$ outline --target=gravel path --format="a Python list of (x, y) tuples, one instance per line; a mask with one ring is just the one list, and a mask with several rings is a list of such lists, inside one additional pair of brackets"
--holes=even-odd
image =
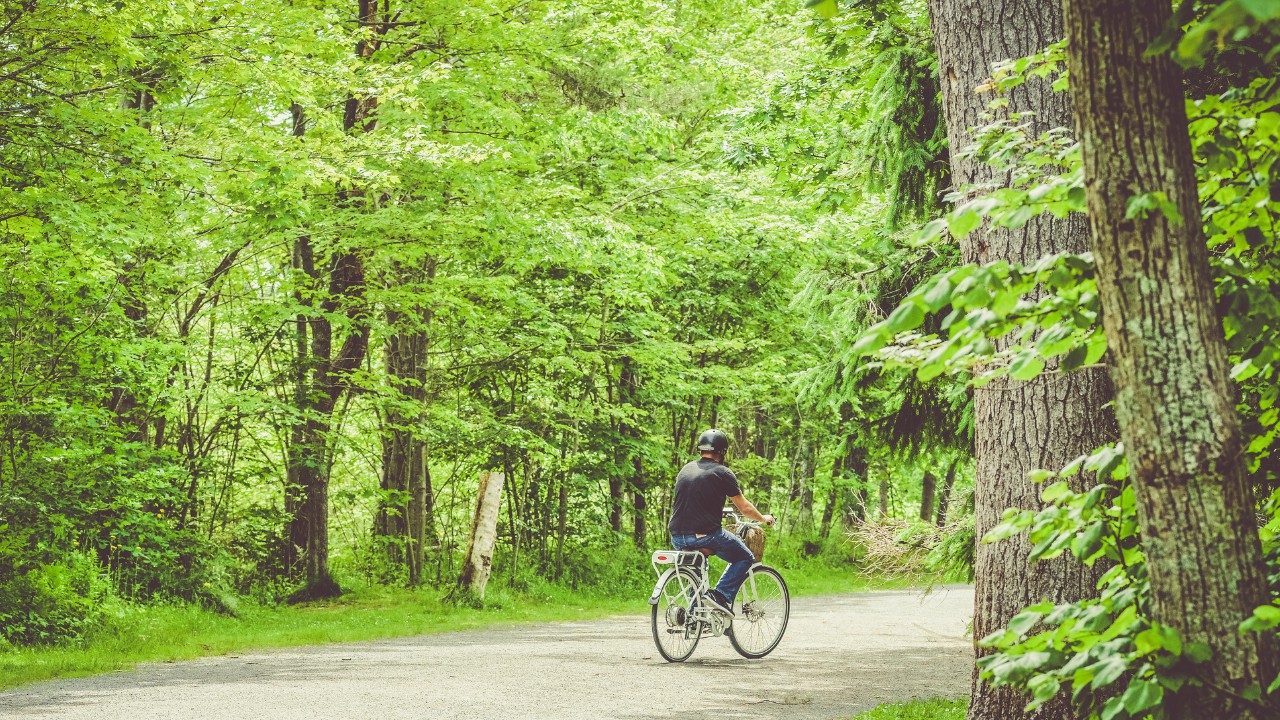
[(665, 664), (652, 645), (647, 616), (543, 625), (243, 654), (170, 664), (147, 664), (134, 671), (43, 683), (0, 694), (0, 717), (112, 720), (438, 720), (562, 720), (584, 718), (719, 720), (726, 718), (808, 720), (841, 718), (884, 702), (932, 697), (959, 697), (969, 690), (971, 645), (964, 635), (973, 604), (972, 588), (956, 585), (929, 593), (891, 591), (793, 599), (793, 616), (782, 644), (766, 659), (751, 662), (736, 655), (725, 638), (704, 639), (686, 664)]

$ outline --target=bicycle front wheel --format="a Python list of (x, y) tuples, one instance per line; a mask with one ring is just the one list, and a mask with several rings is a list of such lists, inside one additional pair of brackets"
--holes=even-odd
[(761, 658), (773, 651), (781, 641), (789, 619), (789, 593), (784, 580), (778, 571), (768, 566), (758, 565), (753, 568), (735, 600), (735, 616), (728, 634), (733, 648), (741, 655), (750, 659)]
[(683, 567), (667, 579), (660, 590), (657, 604), (652, 606), (651, 622), (654, 641), (661, 655), (669, 662), (682, 662), (692, 655), (701, 635), (701, 624), (693, 619), (691, 609), (698, 581), (694, 573)]

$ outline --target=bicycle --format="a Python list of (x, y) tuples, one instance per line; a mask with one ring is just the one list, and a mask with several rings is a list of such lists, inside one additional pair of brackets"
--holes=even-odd
[[(708, 573), (708, 549), (687, 551), (659, 550), (652, 553), (651, 562), (659, 577), (649, 601), (652, 607), (651, 622), (654, 640), (661, 655), (669, 662), (683, 662), (691, 656), (701, 638), (727, 635), (734, 650), (747, 659), (759, 659), (773, 651), (781, 641), (789, 619), (789, 593), (785, 582), (778, 570), (758, 562), (754, 563), (734, 602), (734, 617), (729, 617), (697, 601), (710, 589)], [(761, 528), (760, 524), (747, 521), (736, 513), (725, 511), (724, 516), (735, 521), (734, 531), (741, 536), (749, 528)]]

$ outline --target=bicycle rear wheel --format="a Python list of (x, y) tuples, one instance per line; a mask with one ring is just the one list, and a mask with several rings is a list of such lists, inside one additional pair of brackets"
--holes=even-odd
[(758, 565), (753, 568), (735, 600), (735, 617), (728, 633), (731, 644), (740, 655), (750, 659), (761, 658), (773, 651), (781, 641), (789, 619), (789, 593), (784, 580), (778, 571), (768, 566)]
[(697, 575), (685, 568), (681, 568), (667, 579), (660, 591), (657, 604), (652, 606), (651, 622), (654, 641), (660, 654), (669, 662), (682, 662), (691, 656), (701, 636), (700, 623), (692, 619), (691, 608), (698, 583)]

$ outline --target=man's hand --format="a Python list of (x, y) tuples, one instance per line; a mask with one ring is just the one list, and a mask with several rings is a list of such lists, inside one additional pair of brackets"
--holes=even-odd
[(776, 524), (776, 518), (772, 515), (763, 515), (762, 520), (767, 526), (774, 527)]

